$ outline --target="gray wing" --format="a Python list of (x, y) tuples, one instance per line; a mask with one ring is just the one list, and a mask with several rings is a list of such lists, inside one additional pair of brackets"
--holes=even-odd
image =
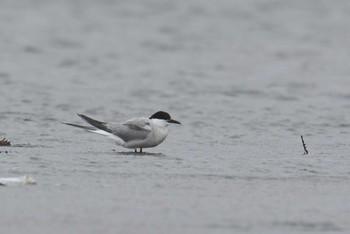
[(109, 132), (117, 136), (126, 142), (132, 141), (135, 140), (142, 140), (146, 138), (151, 131), (151, 128), (148, 121), (145, 119), (132, 119), (122, 124), (108, 123), (107, 122), (106, 127), (111, 131)]

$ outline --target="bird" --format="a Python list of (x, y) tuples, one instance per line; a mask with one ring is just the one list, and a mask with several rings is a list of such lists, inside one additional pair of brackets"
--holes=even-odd
[(64, 124), (76, 127), (81, 128), (87, 131), (103, 135), (114, 140), (116, 144), (129, 149), (134, 149), (136, 154), (138, 148), (140, 153), (142, 153), (143, 148), (149, 148), (154, 147), (160, 144), (164, 141), (168, 134), (167, 126), (170, 124), (181, 124), (181, 123), (171, 118), (170, 114), (164, 111), (158, 111), (152, 115), (148, 118), (144, 117), (138, 118), (132, 118), (122, 123), (106, 122), (99, 121), (82, 114), (76, 114), (91, 126), (86, 126), (70, 123), (62, 123)]

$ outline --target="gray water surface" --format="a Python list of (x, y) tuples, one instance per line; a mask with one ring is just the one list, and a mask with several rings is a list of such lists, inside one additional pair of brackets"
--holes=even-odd
[[(37, 181), (36, 185), (1, 186), (0, 233), (277, 233), (350, 233), (349, 213), (350, 173), (349, 147), (350, 125), (350, 90), (349, 42), (350, 5), (348, 1), (313, 0), (280, 1), (266, 0), (202, 1), (198, 0), (168, 1), (157, 0), (141, 1), (46, 0), (14, 1), (0, 1), (0, 138), (11, 139), (12, 147), (0, 147), (0, 177), (32, 176)], [(63, 125), (61, 122), (83, 123), (75, 113), (83, 113), (100, 120), (116, 122), (139, 116), (147, 117), (159, 110), (167, 111), (183, 125), (170, 126), (169, 135), (165, 142), (141, 155), (122, 148), (105, 138)], [(304, 135), (309, 155), (304, 155), (300, 137)]]

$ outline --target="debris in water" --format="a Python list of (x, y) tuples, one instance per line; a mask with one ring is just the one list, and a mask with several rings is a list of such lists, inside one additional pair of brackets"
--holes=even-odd
[(4, 139), (0, 140), (0, 146), (11, 146), (10, 140), (9, 142), (6, 138), (2, 138)]
[(0, 185), (4, 185), (21, 184), (28, 184), (32, 185), (37, 183), (36, 182), (32, 177), (28, 176), (24, 176), (20, 177), (16, 177), (0, 178)]
[(303, 137), (301, 134), (301, 138), (304, 150), (304, 155), (308, 154), (308, 150), (306, 149), (306, 145), (304, 141)]

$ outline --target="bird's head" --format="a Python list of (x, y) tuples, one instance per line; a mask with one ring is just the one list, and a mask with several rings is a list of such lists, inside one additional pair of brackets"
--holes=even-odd
[(182, 124), (181, 123), (171, 118), (171, 115), (170, 117), (169, 113), (163, 111), (159, 111), (155, 113), (148, 119), (155, 120), (159, 120), (165, 124), (166, 125), (168, 125), (168, 123), (178, 124)]

